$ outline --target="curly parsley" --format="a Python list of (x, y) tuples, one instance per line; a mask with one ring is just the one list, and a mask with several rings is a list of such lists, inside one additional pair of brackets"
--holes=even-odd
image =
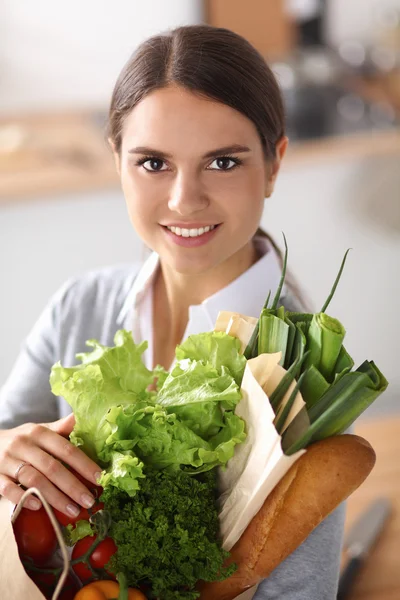
[(229, 553), (222, 549), (219, 539), (219, 523), (216, 502), (216, 470), (203, 473), (194, 477), (180, 471), (173, 472), (148, 470), (145, 477), (141, 482), (141, 488), (133, 498), (124, 492), (112, 487), (106, 489), (102, 496), (106, 509), (111, 512), (112, 522), (110, 533), (119, 550), (111, 560), (110, 566), (114, 572), (124, 572), (131, 587), (149, 585), (148, 598), (161, 598), (165, 600), (194, 600), (200, 595), (195, 589), (196, 582), (200, 579), (207, 581), (221, 580), (230, 576), (236, 569), (236, 564), (224, 569), (223, 564)]

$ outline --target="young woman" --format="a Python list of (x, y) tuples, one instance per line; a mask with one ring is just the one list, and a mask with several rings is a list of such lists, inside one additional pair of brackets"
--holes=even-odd
[[(66, 462), (87, 479), (95, 481), (99, 467), (66, 440), (74, 424), (65, 400), (53, 396), (48, 385), (51, 366), (59, 359), (64, 366), (76, 364), (76, 353), (86, 351), (85, 341), (93, 337), (110, 346), (118, 328), (132, 330), (135, 341), (148, 340), (149, 346), (143, 358), (150, 369), (159, 363), (168, 369), (173, 362), (175, 346), (191, 334), (212, 329), (219, 310), (232, 310), (257, 317), (270, 289), (273, 295), (280, 279), (281, 265), (278, 251), (268, 236), (258, 229), (266, 198), (270, 197), (288, 141), (284, 134), (284, 115), (281, 96), (272, 72), (252, 45), (231, 31), (204, 26), (182, 27), (152, 38), (141, 45), (121, 73), (113, 93), (109, 118), (109, 137), (132, 225), (152, 253), (138, 273), (135, 268), (108, 268), (89, 273), (66, 283), (49, 303), (27, 339), (10, 376), (0, 394), (0, 494), (16, 503), (22, 494), (19, 484), (39, 487), (52, 505), (65, 513), (77, 513), (79, 505), (88, 506), (92, 501), (87, 489), (60, 462)], [(344, 509), (340, 506), (258, 589), (255, 599), (306, 600), (332, 600), (336, 595)], [(301, 305), (294, 288), (289, 285), (283, 290), (282, 303), (291, 310)]]

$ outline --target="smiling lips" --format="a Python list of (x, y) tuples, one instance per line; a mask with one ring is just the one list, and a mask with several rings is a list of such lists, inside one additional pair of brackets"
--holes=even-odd
[(214, 229), (217, 225), (213, 225), (204, 227), (196, 228), (183, 228), (172, 226), (168, 226), (166, 227), (176, 235), (184, 237), (197, 237), (202, 235)]
[(181, 246), (188, 247), (197, 247), (207, 243), (216, 233), (220, 225), (219, 223), (214, 225), (207, 225), (203, 227), (191, 228), (185, 228), (173, 225), (163, 226), (164, 231), (173, 242)]

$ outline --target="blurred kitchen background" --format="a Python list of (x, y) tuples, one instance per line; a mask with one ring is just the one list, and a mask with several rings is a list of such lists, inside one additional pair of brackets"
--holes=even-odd
[(285, 100), (290, 148), (272, 197), (267, 202), (262, 224), (282, 246), (282, 230), (289, 242), (289, 266), (317, 310), (329, 293), (346, 248), (353, 248), (329, 312), (348, 327), (346, 346), (357, 363), (373, 358), (389, 380), (389, 389), (358, 420), (355, 432), (369, 440), (377, 453), (377, 465), (363, 486), (348, 499), (346, 531), (371, 501), (382, 494), (391, 500), (391, 519), (362, 569), (349, 600), (398, 600), (400, 593), (399, 544), (400, 534), (400, 374), (398, 351), (400, 321), (400, 0), (153, 0), (147, 3), (130, 0), (1, 0), (0, 11), (0, 384), (4, 383), (24, 339), (52, 293), (69, 277), (106, 264), (142, 262), (144, 252), (140, 241), (131, 228), (105, 136), (107, 105), (118, 73), (136, 46), (150, 35), (178, 25), (206, 22), (233, 29), (248, 38), (267, 58), (280, 81)]
[(102, 265), (142, 261), (142, 244), (131, 228), (105, 137), (105, 121), (109, 98), (118, 73), (138, 43), (152, 34), (178, 25), (205, 22), (231, 28), (248, 38), (268, 59), (284, 91), (290, 149), (272, 198), (267, 202), (263, 224), (281, 245), (284, 230), (290, 247), (289, 265), (316, 308), (321, 307), (330, 290), (346, 248), (352, 248), (343, 277), (329, 311), (348, 326), (347, 348), (358, 362), (373, 358), (391, 382), (387, 392), (361, 418), (400, 412), (400, 372), (396, 347), (400, 334), (400, 11), (400, 0), (154, 0), (147, 2), (92, 0), (1, 0), (0, 13), (0, 385), (6, 378), (22, 341), (50, 296), (67, 277)]

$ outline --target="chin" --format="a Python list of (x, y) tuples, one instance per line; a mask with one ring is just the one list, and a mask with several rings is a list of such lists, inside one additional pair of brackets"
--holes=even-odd
[(194, 252), (192, 256), (176, 256), (170, 257), (170, 259), (166, 261), (169, 267), (176, 272), (182, 275), (192, 276), (207, 273), (217, 266), (218, 263), (215, 259), (208, 256), (200, 256)]

